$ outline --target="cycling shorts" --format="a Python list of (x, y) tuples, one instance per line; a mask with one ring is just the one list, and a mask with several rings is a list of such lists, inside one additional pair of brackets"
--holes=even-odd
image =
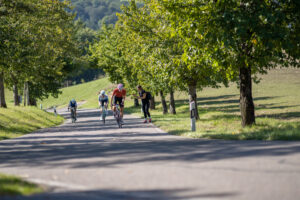
[(121, 97), (116, 97), (115, 95), (114, 100), (114, 106), (118, 104), (119, 104), (122, 109), (124, 106), (123, 102), (122, 104), (123, 98)]
[(101, 106), (104, 106), (105, 103), (108, 103), (108, 99), (103, 99), (105, 100), (100, 100)]

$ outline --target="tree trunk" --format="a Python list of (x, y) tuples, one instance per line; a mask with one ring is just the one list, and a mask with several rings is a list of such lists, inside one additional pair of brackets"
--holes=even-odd
[(5, 102), (5, 97), (4, 82), (3, 72), (0, 72), (0, 107), (3, 108), (7, 108), (6, 101)]
[(165, 98), (165, 97), (162, 91), (160, 91), (161, 101), (163, 110), (163, 114), (167, 114), (168, 113), (167, 104)]
[(31, 94), (30, 91), (29, 83), (27, 81), (27, 104), (30, 106), (37, 106), (37, 103), (35, 98), (31, 95), (29, 94)]
[(134, 105), (135, 107), (139, 107), (139, 103), (138, 99), (135, 98), (134, 101)]
[(14, 84), (13, 88), (14, 100), (14, 104), (15, 106), (19, 106), (20, 104), (20, 100), (18, 91), (18, 87), (17, 84)]
[(24, 106), (28, 105), (27, 104), (27, 93), (26, 86), (27, 88), (26, 83), (25, 81), (24, 86), (23, 92), (24, 98), (23, 97), (24, 101)]
[(197, 95), (196, 92), (196, 83), (193, 83), (189, 85), (189, 102), (191, 103), (193, 100), (195, 103), (195, 116), (196, 120), (199, 120), (200, 119), (198, 111)]
[(35, 99), (31, 97), (30, 96), (28, 105), (31, 106), (37, 106), (37, 104), (36, 99)]
[(153, 95), (152, 98), (150, 100), (150, 108), (151, 110), (155, 110), (155, 98)]
[(245, 66), (240, 68), (240, 76), (239, 74), (240, 82), (240, 108), (242, 120), (242, 125), (243, 127), (253, 125), (255, 122), (255, 110), (252, 95), (252, 85), (251, 72), (251, 68), (249, 67), (245, 67)]
[(170, 113), (175, 115), (176, 113), (175, 101), (174, 96), (174, 92), (171, 88), (170, 93)]

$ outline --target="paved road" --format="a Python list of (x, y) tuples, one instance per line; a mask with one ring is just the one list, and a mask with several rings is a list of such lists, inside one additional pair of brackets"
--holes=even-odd
[(224, 199), (275, 200), (295, 200), (300, 198), (300, 142), (231, 141), (207, 140), (197, 140), (167, 135), (155, 127), (148, 124), (142, 124), (142, 120), (131, 116), (126, 116), (124, 129), (118, 129), (111, 116), (104, 126), (99, 120), (98, 112), (94, 110), (80, 110), (79, 115), (79, 122), (75, 125), (71, 124), (69, 119), (63, 126), (46, 129), (18, 138), (0, 142), (0, 172), (19, 175), (48, 187), (49, 191), (44, 194), (31, 197), (5, 197), (0, 199), (49, 200), (149, 200), (155, 199), (168, 200)]

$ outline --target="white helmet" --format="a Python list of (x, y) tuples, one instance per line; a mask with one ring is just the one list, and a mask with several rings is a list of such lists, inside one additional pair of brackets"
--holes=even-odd
[(105, 91), (103, 89), (100, 93), (100, 95), (105, 95)]

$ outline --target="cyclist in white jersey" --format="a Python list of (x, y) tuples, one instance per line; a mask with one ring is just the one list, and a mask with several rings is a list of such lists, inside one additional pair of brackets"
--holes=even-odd
[(104, 90), (102, 90), (99, 95), (98, 98), (99, 107), (105, 106), (104, 107), (106, 111), (106, 115), (107, 113), (107, 111), (109, 100), (108, 96), (106, 95)]

